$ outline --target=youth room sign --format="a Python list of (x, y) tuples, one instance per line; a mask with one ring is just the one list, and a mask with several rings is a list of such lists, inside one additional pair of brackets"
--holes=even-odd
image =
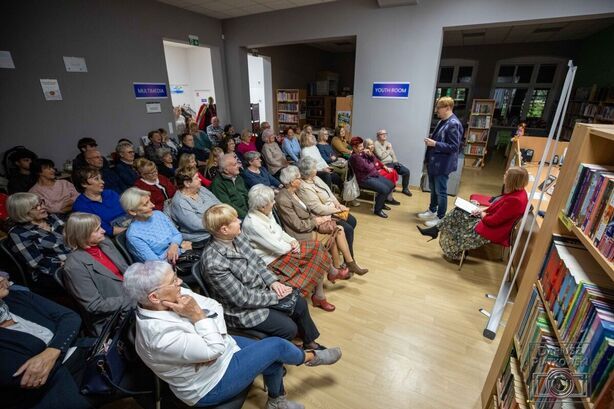
[(165, 83), (133, 83), (133, 86), (136, 99), (154, 99), (167, 98), (168, 96), (167, 87)]
[(409, 95), (410, 86), (410, 82), (374, 82), (372, 90), (372, 97), (375, 98), (402, 99), (407, 99)]

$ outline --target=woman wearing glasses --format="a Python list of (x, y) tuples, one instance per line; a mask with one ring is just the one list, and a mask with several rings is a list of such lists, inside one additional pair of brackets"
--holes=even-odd
[(135, 166), (141, 177), (135, 182), (134, 186), (151, 193), (151, 200), (154, 205), (155, 210), (163, 211), (165, 201), (172, 198), (176, 191), (176, 189), (172, 182), (167, 178), (159, 173), (155, 163), (145, 158), (140, 158), (135, 161)]

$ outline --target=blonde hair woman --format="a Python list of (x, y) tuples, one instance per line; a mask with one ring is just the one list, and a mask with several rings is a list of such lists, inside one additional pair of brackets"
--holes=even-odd
[(343, 182), (341, 178), (338, 174), (333, 172), (333, 170), (322, 157), (316, 145), (316, 137), (310, 133), (304, 131), (301, 135), (301, 144), (302, 148), (301, 153), (301, 159), (310, 158), (314, 160), (316, 164), (317, 176), (321, 179), (331, 188), (333, 184), (337, 186), (339, 192), (343, 192)]
[[(194, 154), (189, 154), (183, 153), (180, 157), (176, 173), (181, 169), (190, 168), (198, 169), (197, 165), (196, 159)], [(202, 185), (206, 187), (210, 187), (212, 183), (212, 178), (207, 178), (198, 170), (197, 171), (198, 176), (201, 181)], [(213, 150), (211, 154), (213, 156)], [(212, 158), (210, 156), (209, 160)]]
[(213, 147), (212, 149), (206, 165), (205, 174), (206, 178), (212, 181), (219, 173), (219, 162), (220, 158), (224, 155), (224, 151), (219, 147)]
[(127, 270), (128, 265), (111, 240), (105, 236), (99, 216), (80, 212), (76, 212), (71, 214), (66, 223), (64, 234), (66, 243), (72, 250), (65, 263), (64, 285), (66, 289), (88, 314), (90, 322), (96, 335), (100, 334), (104, 326), (118, 309), (127, 310), (134, 305), (126, 295), (122, 286), (123, 274)]
[(352, 153), (352, 150), (349, 144), (349, 133), (344, 125), (340, 127), (336, 128), (334, 136), (331, 142), (332, 146), (339, 156), (341, 156), (346, 159), (348, 159)]

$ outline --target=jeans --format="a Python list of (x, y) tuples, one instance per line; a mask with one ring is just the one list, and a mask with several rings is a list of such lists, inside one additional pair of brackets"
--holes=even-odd
[(357, 219), (352, 215), (350, 213), (347, 220), (335, 219), (338, 225), (342, 226), (344, 231), (350, 252), (352, 256), (354, 255), (353, 250), (354, 231), (357, 224)]
[(298, 334), (302, 337), (304, 344), (308, 344), (316, 340), (320, 334), (309, 313), (307, 303), (303, 297), (298, 297), (294, 312), (290, 315), (275, 309), (269, 309), (269, 315), (263, 322), (251, 328), (273, 337), (278, 337), (291, 340)]
[(235, 336), (234, 338), (241, 350), (234, 354), (222, 378), (195, 406), (209, 406), (218, 405), (231, 399), (248, 387), (259, 374), (263, 374), (268, 391), (268, 395), (272, 398), (284, 395), (283, 376), (283, 364), (301, 365), (304, 361), (304, 352), (290, 342), (278, 337), (274, 337), (258, 340)]
[(437, 217), (442, 220), (445, 215), (447, 210), (447, 184), (449, 175), (439, 175), (431, 176), (429, 173), (428, 177), (429, 181), (429, 185), (431, 197), (429, 209), (432, 212), (437, 212)]
[(393, 162), (395, 163), (388, 164), (391, 165), (397, 171), (398, 175), (402, 177), (402, 187), (403, 191), (409, 190), (408, 189), (410, 177), (410, 172), (408, 168), (407, 168), (403, 165), (397, 162)]
[(377, 192), (375, 200), (375, 206), (374, 213), (380, 213), (383, 209), (386, 200), (389, 194), (393, 191), (395, 186), (391, 181), (381, 176), (376, 177), (369, 177), (360, 183), (359, 182), (359, 186)]

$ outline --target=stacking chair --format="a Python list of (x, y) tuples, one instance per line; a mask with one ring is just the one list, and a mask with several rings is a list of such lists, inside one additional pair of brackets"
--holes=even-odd
[(28, 277), (25, 270), (21, 264), (13, 254), (10, 248), (10, 239), (6, 237), (0, 240), (0, 252), (2, 253), (2, 257), (8, 262), (7, 269), (11, 274), (16, 274), (18, 277), (12, 277), (13, 280), (24, 286), (29, 287), (32, 285), (31, 281)]
[(125, 259), (129, 264), (133, 264), (134, 260), (132, 256), (128, 250), (127, 245), (126, 233), (125, 231), (113, 237), (113, 241), (116, 246)]

